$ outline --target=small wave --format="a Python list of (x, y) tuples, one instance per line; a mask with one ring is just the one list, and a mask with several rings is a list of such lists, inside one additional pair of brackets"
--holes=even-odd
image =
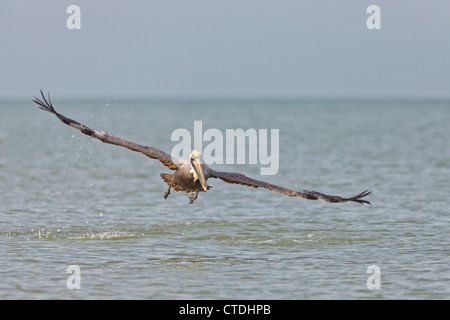
[(133, 232), (121, 231), (103, 231), (99, 232), (89, 231), (89, 232), (79, 235), (75, 235), (69, 236), (68, 235), (67, 240), (120, 240), (140, 237), (141, 235)]
[(52, 230), (41, 228), (36, 229), (32, 228), (30, 229), (25, 229), (1, 232), (2, 234), (8, 237), (21, 237), (27, 240), (34, 240), (32, 239), (44, 240), (117, 240), (129, 239), (142, 237), (144, 234), (137, 231), (105, 230), (94, 231), (90, 229), (86, 230), (78, 230), (80, 231), (58, 229)]

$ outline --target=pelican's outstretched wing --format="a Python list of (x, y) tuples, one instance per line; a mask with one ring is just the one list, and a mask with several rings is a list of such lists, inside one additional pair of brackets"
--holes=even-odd
[(363, 204), (372, 204), (368, 201), (359, 199), (371, 194), (371, 192), (367, 190), (353, 197), (348, 198), (344, 198), (337, 196), (328, 195), (315, 191), (307, 191), (305, 190), (299, 191), (286, 188), (280, 186), (257, 180), (248, 177), (240, 173), (230, 172), (221, 172), (210, 170), (208, 177), (211, 178), (219, 178), (228, 183), (240, 184), (256, 188), (260, 187), (275, 191), (290, 196), (296, 196), (302, 198), (314, 200), (319, 200), (329, 202), (345, 202), (352, 201), (357, 202)]
[(46, 111), (54, 114), (64, 123), (74, 128), (79, 130), (83, 133), (100, 140), (105, 143), (113, 144), (127, 148), (133, 151), (141, 152), (151, 158), (160, 160), (162, 164), (173, 170), (177, 170), (177, 163), (171, 156), (166, 153), (155, 148), (138, 144), (119, 138), (104, 131), (98, 131), (91, 129), (76, 121), (68, 118), (56, 112), (50, 100), (50, 95), (48, 95), (48, 101), (41, 90), (41, 93), (43, 101), (35, 97), (33, 101), (39, 105), (39, 108)]

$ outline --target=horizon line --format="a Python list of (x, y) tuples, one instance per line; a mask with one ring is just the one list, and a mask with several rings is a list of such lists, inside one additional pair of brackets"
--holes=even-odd
[[(145, 94), (109, 94), (103, 93), (95, 94), (80, 94), (78, 97), (74, 94), (59, 96), (53, 92), (50, 92), (51, 97), (55, 96), (61, 100), (103, 101), (111, 102), (112, 101), (139, 101), (143, 100), (159, 102), (175, 102), (179, 101), (192, 102), (231, 102), (235, 101), (262, 102), (296, 102), (321, 101), (325, 102), (336, 101), (408, 101), (446, 101), (450, 100), (450, 96), (438, 95), (343, 95), (335, 95), (329, 94), (319, 95), (315, 94), (307, 95), (279, 95), (235, 94), (223, 95), (207, 94), (201, 95), (191, 94), (163, 94), (159, 95)], [(36, 96), (41, 96), (38, 90), (35, 94), (31, 94), (28, 97), (24, 94), (19, 94), (7, 95), (0, 94), (0, 101), (24, 101), (33, 99)]]

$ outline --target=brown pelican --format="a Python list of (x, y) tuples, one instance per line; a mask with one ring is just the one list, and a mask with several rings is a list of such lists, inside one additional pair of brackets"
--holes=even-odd
[(306, 199), (319, 200), (338, 203), (352, 201), (364, 204), (372, 204), (368, 201), (360, 199), (372, 193), (367, 190), (355, 196), (347, 198), (323, 194), (317, 191), (295, 190), (250, 178), (240, 173), (232, 172), (222, 172), (213, 170), (203, 163), (200, 152), (196, 150), (192, 151), (188, 160), (173, 159), (169, 154), (155, 148), (134, 143), (115, 136), (105, 131), (99, 131), (91, 129), (80, 123), (66, 117), (55, 111), (48, 93), (48, 101), (41, 89), (42, 100), (36, 97), (32, 101), (38, 104), (40, 109), (54, 114), (64, 123), (76, 129), (89, 136), (96, 138), (103, 142), (120, 146), (127, 148), (133, 151), (140, 152), (149, 157), (154, 159), (158, 159), (161, 163), (170, 169), (175, 171), (173, 174), (161, 173), (161, 178), (167, 183), (168, 188), (164, 195), (165, 200), (168, 196), (171, 189), (191, 193), (189, 204), (192, 204), (197, 198), (199, 192), (205, 192), (211, 188), (207, 183), (208, 178), (218, 178), (228, 183), (239, 184), (256, 188), (260, 187), (275, 191), (290, 196), (295, 196)]

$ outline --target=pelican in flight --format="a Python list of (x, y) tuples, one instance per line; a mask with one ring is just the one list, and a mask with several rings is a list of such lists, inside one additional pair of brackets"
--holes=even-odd
[(175, 171), (173, 174), (161, 173), (160, 176), (168, 186), (168, 188), (164, 195), (165, 200), (170, 193), (171, 189), (191, 193), (189, 204), (191, 204), (197, 199), (199, 192), (206, 192), (211, 188), (207, 183), (208, 178), (217, 178), (232, 184), (239, 184), (256, 188), (264, 188), (278, 192), (292, 197), (294, 196), (307, 199), (338, 203), (351, 201), (363, 204), (371, 204), (369, 201), (360, 199), (372, 193), (367, 190), (353, 197), (345, 198), (338, 196), (328, 195), (315, 191), (295, 190), (250, 178), (240, 173), (215, 171), (202, 162), (201, 153), (194, 149), (187, 160), (174, 159), (168, 154), (160, 150), (128, 141), (115, 136), (105, 131), (100, 131), (94, 130), (76, 121), (66, 117), (55, 110), (50, 99), (50, 94), (47, 99), (41, 89), (42, 100), (36, 97), (32, 101), (38, 104), (40, 109), (54, 114), (64, 123), (74, 128), (91, 137), (98, 139), (103, 142), (123, 147), (133, 151), (139, 152), (153, 159), (158, 159), (162, 164), (170, 169)]

